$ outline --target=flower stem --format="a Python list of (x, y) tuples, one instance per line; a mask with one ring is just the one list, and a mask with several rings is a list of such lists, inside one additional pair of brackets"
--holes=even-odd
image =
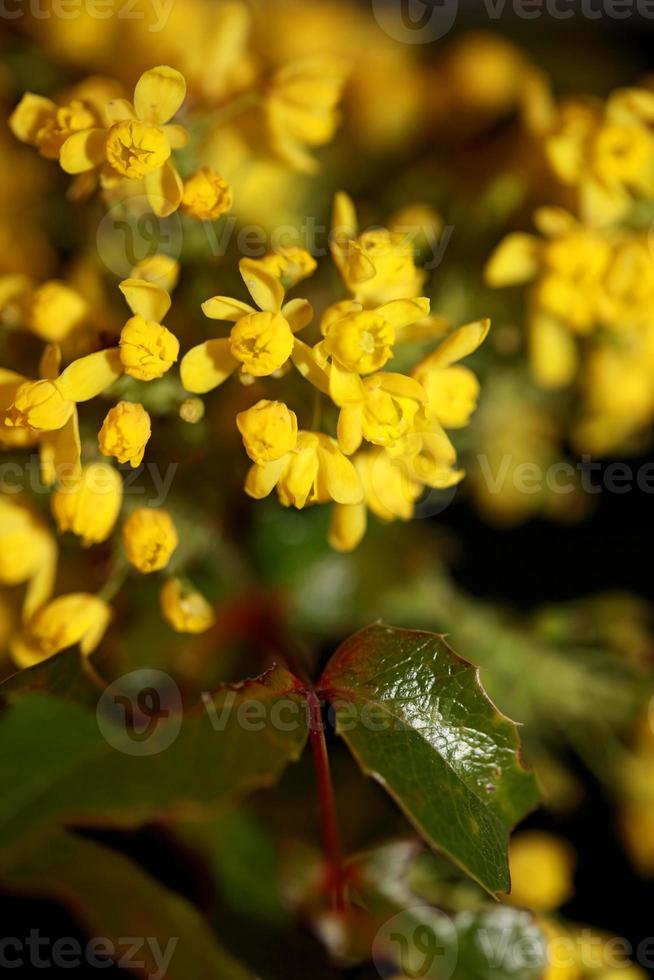
[(345, 905), (342, 852), (335, 807), (335, 802), (320, 701), (314, 689), (310, 687), (307, 691), (307, 699), (309, 718), (310, 736), (320, 811), (323, 842), (328, 866), (328, 883), (334, 911), (344, 911)]

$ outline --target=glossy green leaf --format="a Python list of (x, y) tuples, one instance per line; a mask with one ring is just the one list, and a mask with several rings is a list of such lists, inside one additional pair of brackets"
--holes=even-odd
[[(254, 980), (254, 974), (239, 963), (220, 945), (201, 913), (187, 899), (163, 886), (127, 857), (104, 845), (61, 830), (56, 830), (41, 839), (31, 848), (13, 856), (11, 865), (0, 872), (0, 885), (14, 894), (49, 898), (65, 905), (90, 939), (103, 936), (102, 945), (113, 950), (112, 959), (131, 973), (130, 966), (141, 966), (133, 972), (139, 975), (177, 980), (186, 980), (190, 977), (222, 977), (231, 980)], [(82, 949), (80, 960), (88, 962), (86, 949)], [(92, 959), (88, 968), (92, 973)]]
[(509, 890), (508, 841), (510, 828), (538, 803), (534, 777), (523, 768), (519, 754), (519, 742), (516, 725), (498, 711), (482, 688), (476, 668), (456, 655), (441, 635), (374, 625), (347, 640), (334, 655), (321, 679), (320, 694), (333, 704), (338, 732), (343, 736), (363, 769), (385, 787), (426, 840), (433, 846), (443, 851), (492, 894)]
[(46, 693), (42, 688), (62, 689), (53, 678), (59, 668), (64, 678), (72, 678), (78, 654), (72, 649), (0, 686), (6, 705), (0, 719), (0, 777), (5, 788), (0, 803), (0, 848), (46, 819), (64, 823), (131, 826), (201, 804), (211, 808), (249, 790), (274, 783), (288, 763), (300, 756), (307, 736), (305, 704), (291, 674), (276, 667), (257, 679), (221, 687), (191, 710), (182, 711), (176, 686), (167, 675), (137, 675), (136, 688), (122, 682), (101, 691), (90, 681), (84, 684), (85, 673), (80, 666), (71, 699)]

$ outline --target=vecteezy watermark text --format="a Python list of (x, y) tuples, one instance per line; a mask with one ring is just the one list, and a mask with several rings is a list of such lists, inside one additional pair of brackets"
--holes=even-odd
[(25, 938), (6, 936), (0, 939), (0, 969), (15, 969), (26, 966), (38, 969), (76, 969), (84, 965), (97, 969), (105, 969), (113, 964), (122, 969), (136, 972), (150, 980), (162, 980), (167, 975), (178, 941), (178, 937), (169, 938), (163, 947), (159, 939), (154, 937), (121, 937), (114, 940), (104, 937), (94, 937), (84, 944), (74, 937), (60, 937), (56, 939), (41, 935), (39, 929), (32, 929)]
[(164, 29), (176, 0), (0, 0), (0, 19), (17, 20), (26, 16), (38, 21), (57, 19), (71, 21), (84, 17), (99, 20), (108, 20), (114, 18), (121, 21), (130, 20), (145, 22), (148, 31), (154, 33)]
[[(524, 20), (538, 20), (542, 18), (565, 21), (575, 17), (596, 21), (603, 19), (612, 20), (624, 20), (629, 18), (654, 19), (654, 0), (483, 0), (477, 9), (492, 23), (511, 16)], [(442, 38), (454, 27), (459, 13), (459, 0), (371, 0), (375, 18), (384, 32), (394, 39), (409, 44), (425, 44)]]

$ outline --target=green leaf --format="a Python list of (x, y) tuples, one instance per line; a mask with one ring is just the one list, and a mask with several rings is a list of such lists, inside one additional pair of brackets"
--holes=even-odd
[[(52, 684), (60, 691), (55, 675), (70, 679), (80, 656), (72, 649), (20, 675), (20, 690), (12, 680), (0, 688), (8, 704), (0, 719), (0, 778), (5, 788), (0, 803), (0, 848), (44, 820), (80, 824), (132, 826), (164, 814), (168, 816), (194, 805), (215, 806), (249, 790), (274, 783), (288, 763), (300, 757), (307, 735), (305, 702), (293, 676), (277, 666), (257, 679), (220, 687), (206, 702), (184, 712), (173, 704), (167, 717), (147, 716), (141, 720), (156, 722), (150, 739), (134, 740), (133, 718), (128, 725), (121, 702), (114, 704), (114, 698), (126, 697), (136, 710), (141, 687), (152, 675), (147, 671), (135, 689), (113, 685), (102, 692), (90, 681), (85, 686), (81, 666), (73, 686), (74, 701), (45, 693), (40, 687)], [(172, 679), (158, 673), (154, 686), (164, 677), (162, 703), (169, 706), (180, 695)], [(283, 709), (283, 724), (276, 724), (275, 708)]]
[(144, 965), (137, 972), (145, 976), (181, 980), (201, 976), (242, 980), (254, 980), (254, 975), (222, 948), (201, 914), (187, 899), (168, 889), (150, 876), (132, 860), (104, 845), (60, 830), (38, 840), (37, 845), (14, 856), (10, 867), (0, 873), (0, 882), (4, 888), (16, 894), (52, 899), (66, 906), (89, 937), (101, 937), (112, 945), (115, 952), (112, 958), (127, 969), (139, 960)]
[(497, 710), (481, 686), (477, 668), (456, 656), (441, 635), (374, 625), (351, 637), (336, 651), (322, 678), (318, 692), (333, 704), (338, 732), (346, 741), (362, 768), (385, 787), (429, 844), (443, 851), (492, 894), (509, 890), (508, 847), (509, 830), (538, 802), (536, 782), (520, 763), (517, 726)]

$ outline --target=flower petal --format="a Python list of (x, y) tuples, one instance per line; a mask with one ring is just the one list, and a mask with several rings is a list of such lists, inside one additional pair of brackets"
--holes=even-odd
[(202, 303), (202, 308), (203, 312), (208, 318), (223, 321), (236, 322), (244, 316), (255, 312), (253, 307), (238, 300), (222, 296), (216, 296)]
[(134, 108), (128, 100), (120, 98), (108, 100), (105, 108), (105, 112), (108, 119), (111, 123), (133, 120), (135, 117)]
[(205, 394), (220, 385), (233, 373), (239, 365), (237, 359), (231, 354), (229, 338), (220, 338), (207, 341), (191, 349), (183, 358), (180, 366), (182, 385), (187, 391), (197, 394)]
[(72, 134), (64, 143), (60, 152), (60, 165), (65, 172), (71, 174), (79, 174), (93, 169), (105, 160), (106, 131), (98, 127)]
[(14, 135), (21, 141), (30, 144), (36, 144), (38, 134), (49, 120), (56, 112), (57, 107), (53, 101), (45, 97), (27, 92), (15, 108), (8, 120), (9, 127)]
[(73, 486), (78, 483), (82, 475), (81, 458), (81, 444), (79, 430), (78, 411), (74, 410), (65, 425), (57, 430), (42, 433), (40, 440), (40, 461), (41, 477), (45, 486), (52, 486), (56, 483), (65, 488)]
[(312, 349), (303, 342), (296, 338), (291, 356), (293, 363), (300, 373), (316, 388), (325, 394), (329, 395), (329, 375), (318, 362)]
[(181, 202), (183, 194), (183, 183), (176, 169), (169, 159), (159, 169), (149, 174), (144, 178), (146, 194), (154, 213), (159, 217), (166, 217), (175, 212), (178, 208)]
[(161, 324), (171, 306), (171, 299), (166, 290), (149, 281), (129, 278), (120, 283), (119, 287), (125, 298), (130, 309), (135, 315), (139, 314), (146, 320)]
[(397, 330), (401, 329), (419, 321), (428, 316), (430, 309), (430, 301), (425, 296), (413, 299), (395, 300), (378, 307), (375, 312), (379, 314)]
[(188, 144), (190, 137), (188, 130), (184, 127), (178, 124), (171, 124), (163, 127), (164, 132), (172, 149), (180, 149), (184, 147)]
[(71, 363), (58, 378), (56, 385), (63, 398), (76, 402), (82, 402), (94, 398), (106, 389), (119, 377), (123, 374), (123, 369), (118, 348), (111, 348), (82, 357)]
[(303, 329), (312, 321), (314, 311), (308, 300), (298, 298), (290, 301), (283, 306), (282, 311), (282, 316), (286, 319), (294, 333)]
[(354, 550), (364, 537), (367, 525), (367, 510), (364, 503), (351, 505), (336, 504), (332, 509), (331, 518), (327, 539), (331, 547), (340, 552), (349, 552)]
[(578, 356), (576, 339), (565, 326), (555, 319), (544, 314), (535, 314), (531, 319), (529, 326), (529, 355), (532, 372), (537, 383), (544, 388), (558, 388), (569, 384), (576, 374), (578, 363)]
[(438, 348), (426, 360), (425, 364), (441, 367), (445, 367), (458, 361), (472, 354), (481, 344), (487, 336), (491, 323), (490, 319), (486, 318), (463, 326), (456, 330), (440, 344)]
[(284, 299), (284, 289), (279, 279), (266, 270), (256, 259), (244, 258), (239, 261), (239, 270), (247, 288), (256, 304), (262, 311), (271, 312), (279, 312)]
[(357, 504), (363, 502), (363, 491), (359, 474), (351, 461), (346, 457), (333, 440), (326, 438), (319, 441), (317, 452), (320, 465), (320, 478), (324, 480), (329, 497), (340, 504)]
[(147, 71), (142, 74), (136, 85), (134, 93), (134, 107), (138, 118), (145, 122), (161, 125), (169, 121), (177, 112), (181, 106), (186, 96), (186, 83), (182, 73), (168, 66), (162, 65)]
[(497, 247), (492, 254), (484, 270), (484, 277), (487, 284), (494, 288), (523, 284), (533, 279), (537, 274), (539, 269), (541, 244), (538, 238), (532, 235), (517, 232), (508, 235)]
[(362, 403), (366, 395), (359, 375), (343, 368), (334, 360), (330, 366), (329, 381), (329, 395), (337, 406), (356, 403)]
[(278, 460), (270, 461), (263, 464), (255, 464), (250, 467), (246, 479), (244, 488), (246, 493), (254, 499), (262, 499), (269, 495), (283, 475), (289, 463), (289, 456), (285, 455)]
[(363, 405), (350, 405), (343, 406), (340, 412), (337, 427), (338, 444), (343, 453), (349, 456), (356, 452), (363, 440)]

